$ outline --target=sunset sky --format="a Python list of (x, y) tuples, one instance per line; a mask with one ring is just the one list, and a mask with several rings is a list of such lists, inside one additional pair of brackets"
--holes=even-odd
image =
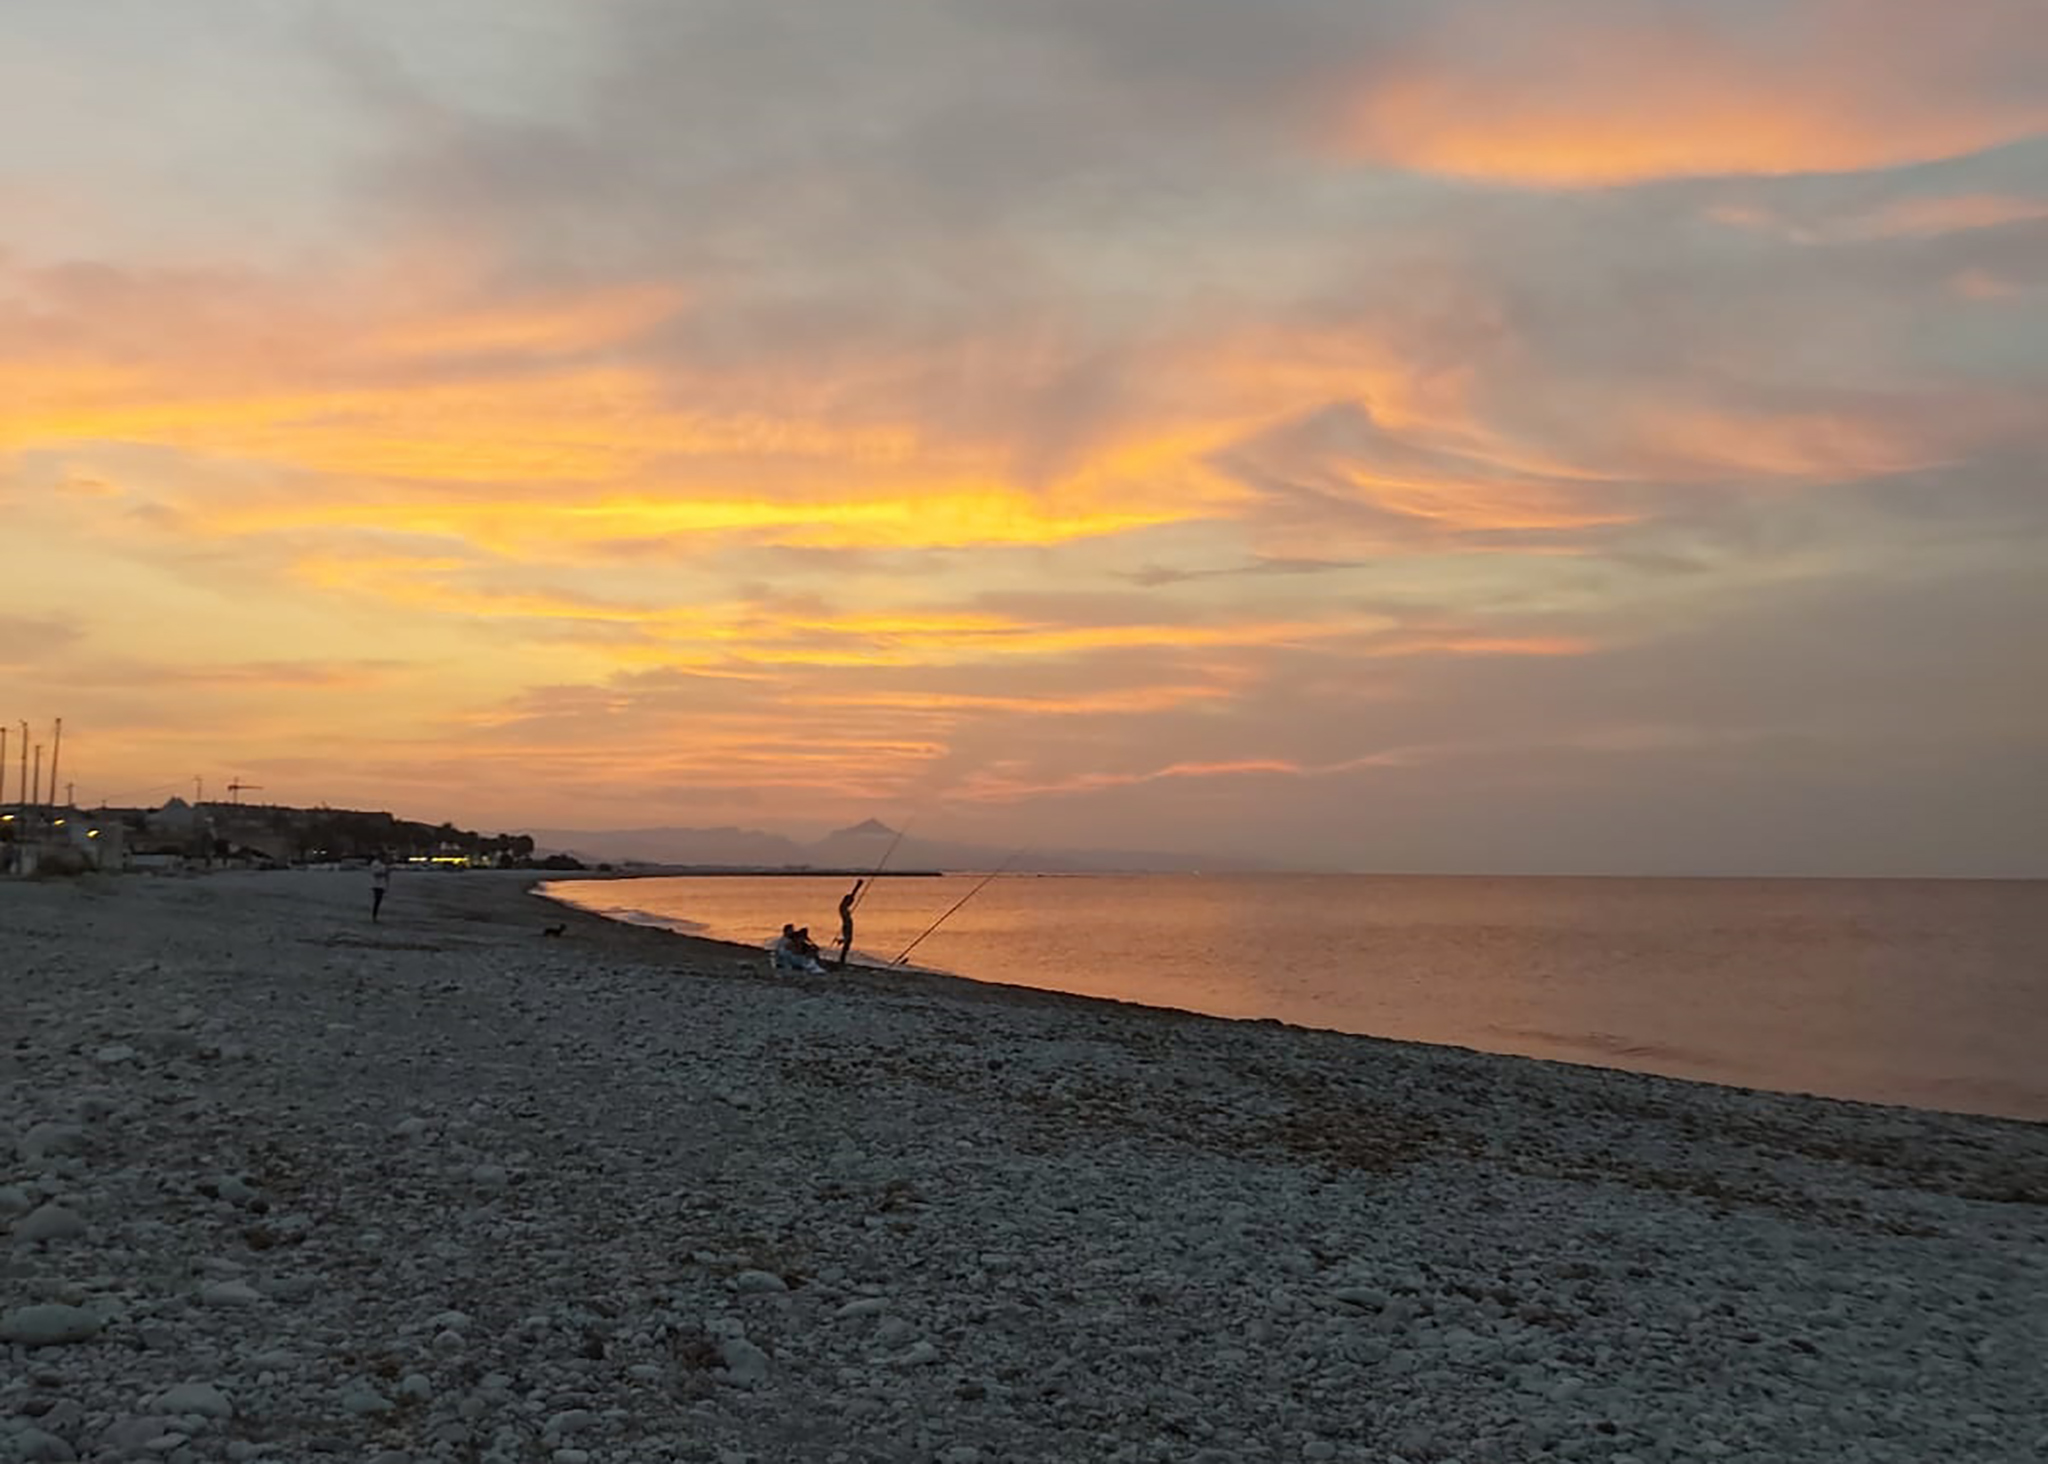
[(807, 834), (874, 815), (938, 838), (1202, 850), (1357, 870), (2048, 874), (2048, 4), (2021, 0), (185, 0), (3, 0), (0, 15), (0, 720), (65, 718), (65, 775), (83, 800), (147, 801), (240, 776), (266, 801), (370, 807), (494, 828), (736, 824)]

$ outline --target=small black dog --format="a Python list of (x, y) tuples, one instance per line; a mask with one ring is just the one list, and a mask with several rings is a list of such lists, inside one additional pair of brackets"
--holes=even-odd
[(558, 923), (543, 928), (540, 934), (544, 937), (560, 938), (564, 935), (566, 928), (566, 923)]

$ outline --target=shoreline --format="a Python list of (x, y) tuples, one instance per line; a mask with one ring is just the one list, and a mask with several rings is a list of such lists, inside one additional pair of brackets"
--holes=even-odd
[[(809, 980), (842, 980), (856, 976), (878, 982), (877, 990), (887, 990), (894, 978), (920, 978), (1024, 997), (1057, 997), (1085, 1003), (1097, 1003), (1138, 1013), (1277, 1027), (1288, 1031), (1434, 1050), (1461, 1052), (1505, 1061), (1532, 1062), (1595, 1073), (1619, 1073), (1746, 1094), (1956, 1118), (1977, 1119), (2031, 1126), (2048, 1135), (2048, 1117), (1849, 1096), (1798, 1089), (1762, 1087), (1728, 1079), (1615, 1066), (1566, 1056), (1506, 1051), (1447, 1042), (1430, 1042), (1270, 1017), (1232, 1016), (1132, 999), (1073, 992), (924, 967), (894, 968), (858, 964), (845, 972), (829, 968), (825, 976)], [(577, 906), (547, 893), (542, 886), (564, 878), (551, 874), (536, 879), (527, 892), (553, 907), (608, 926), (623, 927), (732, 952), (765, 958), (765, 949), (681, 930), (671, 925), (630, 920)], [(642, 876), (620, 873), (571, 875), (563, 882), (622, 881)]]
[[(123, 1457), (543, 1461), (1215, 1460), (1823, 1459), (2004, 1461), (2037, 1453), (2048, 1431), (2034, 1360), (2048, 1353), (2048, 1128), (2026, 1122), (1777, 1094), (903, 972), (777, 978), (758, 950), (613, 921), (533, 894), (530, 871), (401, 877), (377, 926), (360, 877), (299, 873), (0, 887), (1, 1009), (17, 1015), (18, 1039), (0, 1050), (0, 1211), (14, 1258), (0, 1289), (0, 1457)], [(26, 1347), (23, 1316), (58, 1307), (84, 1338)]]

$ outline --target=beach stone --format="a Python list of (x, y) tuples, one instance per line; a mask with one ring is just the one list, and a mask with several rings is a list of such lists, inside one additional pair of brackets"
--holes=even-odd
[(203, 1304), (212, 1307), (238, 1307), (254, 1305), (262, 1302), (262, 1294), (246, 1282), (235, 1280), (208, 1283), (200, 1289), (199, 1298)]
[(165, 1435), (172, 1427), (170, 1419), (149, 1415), (138, 1415), (118, 1419), (108, 1425), (101, 1435), (101, 1443), (115, 1451), (130, 1452), (143, 1449), (152, 1441)]
[(543, 1425), (543, 1437), (549, 1441), (590, 1427), (598, 1422), (598, 1415), (587, 1409), (573, 1409), (559, 1412), (549, 1417)]
[(26, 1464), (68, 1464), (78, 1458), (73, 1446), (61, 1437), (37, 1427), (32, 1426), (15, 1433), (9, 1441), (12, 1451), (11, 1457)]
[(77, 1154), (86, 1149), (86, 1137), (84, 1129), (77, 1125), (45, 1121), (34, 1124), (18, 1142), (17, 1150), (21, 1158), (30, 1163), (37, 1163), (55, 1156)]
[(74, 1238), (84, 1235), (88, 1227), (83, 1218), (64, 1206), (51, 1202), (43, 1205), (26, 1215), (14, 1225), (12, 1233), (18, 1241), (43, 1242)]
[(470, 1179), (481, 1189), (500, 1189), (506, 1187), (510, 1181), (509, 1173), (503, 1166), (495, 1164), (478, 1164), (470, 1170)]
[(783, 1277), (770, 1272), (758, 1270), (743, 1270), (735, 1276), (732, 1283), (735, 1290), (743, 1294), (780, 1293), (789, 1290)]
[(239, 1206), (245, 1206), (259, 1198), (259, 1192), (237, 1175), (228, 1175), (217, 1181), (216, 1193), (219, 1198)]
[(395, 1407), (393, 1402), (371, 1388), (358, 1384), (343, 1390), (338, 1404), (344, 1412), (360, 1416), (376, 1415), (391, 1412)]
[(138, 1052), (133, 1046), (126, 1044), (110, 1044), (97, 1049), (94, 1055), (95, 1062), (105, 1065), (115, 1065), (129, 1062), (136, 1058)]
[(67, 1397), (55, 1401), (40, 1419), (41, 1426), (61, 1436), (76, 1434), (87, 1420), (86, 1409), (74, 1398)]
[(37, 1202), (30, 1194), (26, 1187), (18, 1184), (0, 1186), (0, 1218), (10, 1218), (27, 1213), (36, 1207)]
[(202, 1383), (186, 1383), (169, 1388), (155, 1400), (153, 1406), (173, 1415), (194, 1414), (210, 1418), (225, 1418), (233, 1415), (234, 1409), (228, 1398), (217, 1387)]
[(77, 1306), (46, 1303), (17, 1308), (0, 1318), (0, 1340), (28, 1347), (41, 1347), (79, 1342), (95, 1336), (104, 1324), (98, 1314)]
[(754, 1387), (766, 1382), (769, 1374), (769, 1358), (763, 1350), (743, 1337), (728, 1337), (720, 1344), (719, 1353), (726, 1370), (726, 1380), (736, 1386)]

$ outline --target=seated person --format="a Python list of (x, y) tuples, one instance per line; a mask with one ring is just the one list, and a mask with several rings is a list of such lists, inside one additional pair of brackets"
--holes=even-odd
[(807, 931), (800, 931), (787, 922), (771, 948), (773, 970), (778, 972), (789, 971), (810, 974), (822, 973), (822, 969), (816, 961), (817, 947), (809, 941)]

